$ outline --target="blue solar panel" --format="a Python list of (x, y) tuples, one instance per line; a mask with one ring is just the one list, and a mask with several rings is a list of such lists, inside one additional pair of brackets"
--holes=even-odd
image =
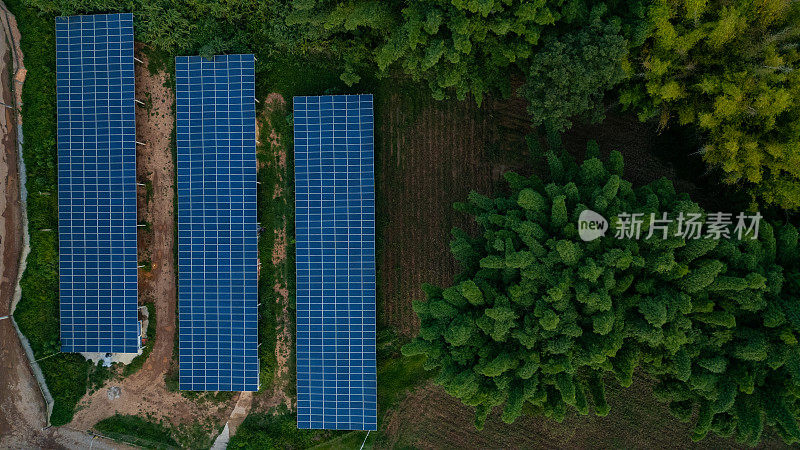
[(140, 334), (137, 309), (136, 190), (133, 19), (131, 14), (56, 17), (56, 66), (57, 72), (59, 263), (61, 351), (66, 352), (102, 352), (129, 353), (138, 351)]
[(254, 55), (226, 55), (209, 60), (199, 57), (176, 57), (179, 292), (179, 379), (181, 390), (236, 391), (256, 391), (259, 386), (258, 341), (256, 173)]
[(297, 289), (297, 363), (298, 429), (376, 430), (377, 410), (375, 337), (375, 252), (373, 130), (373, 110), (372, 95), (351, 95), (347, 96), (294, 97), (294, 117)]

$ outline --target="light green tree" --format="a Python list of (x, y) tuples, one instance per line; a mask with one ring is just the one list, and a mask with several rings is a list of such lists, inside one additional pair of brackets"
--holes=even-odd
[(800, 3), (781, 0), (759, 0), (743, 2), (731, 2), (720, 0), (684, 2), (669, 0), (655, 0), (649, 10), (649, 17), (654, 27), (652, 36), (642, 50), (638, 63), (630, 66), (631, 86), (622, 93), (620, 102), (638, 110), (641, 118), (659, 117), (663, 126), (671, 120), (681, 124), (695, 124), (705, 133), (706, 139), (701, 152), (707, 163), (720, 170), (724, 182), (745, 186), (759, 202), (791, 210), (800, 208), (800, 70), (800, 54), (797, 50), (797, 41), (800, 36)]

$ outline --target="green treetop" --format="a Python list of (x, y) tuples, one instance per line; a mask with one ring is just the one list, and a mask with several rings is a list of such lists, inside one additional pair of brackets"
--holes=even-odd
[(601, 16), (617, 17), (623, 34), (642, 41), (646, 33), (645, 0), (638, 1), (610, 0), (600, 4), (583, 0), (546, 0), (534, 2), (518, 0), (454, 0), (445, 2), (434, 0), (396, 1), (354, 0), (343, 2), (315, 0), (294, 0), (287, 24), (304, 28), (308, 41), (327, 45), (334, 42), (350, 43), (349, 47), (341, 49), (341, 53), (353, 66), (366, 63), (374, 63), (382, 74), (396, 66), (414, 79), (426, 81), (436, 99), (441, 99), (452, 94), (462, 99), (471, 94), (480, 103), (482, 97), (490, 91), (509, 92), (511, 72), (523, 73), (532, 55), (541, 48), (541, 38), (545, 33), (562, 27), (566, 29), (584, 24)]
[(595, 122), (602, 120), (604, 113), (603, 97), (605, 92), (624, 79), (623, 60), (627, 53), (627, 40), (621, 35), (619, 20), (604, 25), (599, 20), (594, 25), (576, 31), (545, 39), (543, 48), (532, 56), (526, 82), (520, 93), (529, 101), (528, 109), (534, 126), (545, 124), (560, 131), (571, 126), (571, 117), (583, 117)]
[(641, 54), (640, 65), (631, 67), (632, 86), (621, 95), (622, 104), (637, 107), (643, 119), (660, 116), (663, 126), (672, 116), (681, 124), (695, 124), (706, 134), (707, 140), (701, 151), (705, 160), (714, 167), (720, 169), (727, 184), (744, 184), (759, 202), (793, 210), (800, 208), (800, 73), (796, 70), (800, 61), (797, 44), (800, 33), (800, 3), (781, 0), (765, 0), (734, 2), (720, 0), (683, 2), (668, 0), (655, 0), (648, 11), (654, 29)]
[[(763, 226), (758, 240), (683, 239), (673, 221), (664, 240), (660, 235), (646, 239), (651, 213), (706, 213), (685, 194), (678, 194), (667, 179), (636, 189), (622, 177), (621, 155), (614, 153), (606, 164), (597, 159), (597, 144), (589, 145), (589, 158), (581, 165), (549, 153), (550, 179), (506, 174), (512, 192), (507, 196), (493, 199), (474, 193), (456, 208), (474, 216), (483, 233), (475, 238), (455, 229), (451, 247), (463, 270), (452, 287), (424, 286), (428, 301), (413, 303), (422, 324), (419, 337), (404, 347), (404, 355), (425, 354), (428, 366), (440, 370), (436, 380), (448, 393), (477, 408), (476, 424), (480, 427), (493, 407), (502, 406), (502, 419), (510, 423), (523, 414), (540, 413), (560, 421), (568, 412), (608, 414), (604, 384), (611, 379), (623, 387), (631, 385), (636, 367), (657, 381), (656, 395), (684, 420), (698, 412), (694, 438), (699, 439), (711, 431), (753, 444), (759, 441), (763, 427), (770, 425), (790, 443), (800, 440), (797, 428), (800, 356), (796, 343), (800, 314), (797, 305), (797, 230), (791, 226)], [(611, 219), (624, 212), (645, 213), (641, 239), (615, 239), (612, 228), (606, 236), (587, 243), (578, 238), (578, 214), (589, 208)]]

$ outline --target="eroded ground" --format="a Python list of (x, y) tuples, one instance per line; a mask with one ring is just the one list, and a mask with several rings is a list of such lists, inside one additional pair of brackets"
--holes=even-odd
[[(29, 366), (24, 352), (10, 318), (13, 295), (17, 281), (22, 242), (22, 224), (17, 146), (17, 119), (14, 106), (24, 79), (24, 68), (22, 64), (22, 54), (19, 48), (19, 33), (14, 19), (0, 3), (0, 101), (12, 108), (0, 106), (0, 140), (2, 144), (0, 151), (0, 318), (0, 341), (0, 424), (0, 447), (46, 446), (55, 444), (40, 431), (45, 426), (45, 408), (44, 401)], [(14, 73), (14, 66), (12, 58), (17, 60), (18, 73)]]

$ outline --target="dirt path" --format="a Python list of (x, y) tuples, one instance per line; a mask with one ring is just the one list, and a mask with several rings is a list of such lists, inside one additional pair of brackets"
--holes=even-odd
[[(82, 400), (70, 426), (82, 430), (90, 429), (95, 423), (116, 413), (149, 416), (154, 420), (163, 419), (175, 426), (205, 423), (210, 420), (216, 424), (223, 423), (233, 408), (233, 401), (214, 404), (193, 401), (176, 392), (167, 391), (164, 375), (171, 369), (175, 335), (177, 302), (174, 257), (175, 242), (174, 237), (174, 166), (172, 158), (171, 135), (175, 120), (173, 112), (174, 97), (165, 73), (150, 74), (146, 66), (147, 58), (139, 50), (138, 57), (146, 62), (136, 66), (136, 96), (150, 106), (136, 108), (137, 139), (147, 145), (140, 145), (137, 150), (137, 180), (142, 183), (148, 180), (152, 183), (152, 193), (149, 199), (145, 187), (140, 187), (138, 221), (151, 223), (149, 232), (146, 228), (139, 228), (140, 259), (150, 259), (153, 268), (148, 272), (140, 269), (140, 297), (142, 301), (155, 302), (157, 329), (153, 350), (141, 370), (122, 381), (113, 381)], [(106, 389), (111, 386), (119, 386), (122, 391), (119, 399), (109, 400)]]
[[(2, 318), (0, 322), (0, 400), (0, 447), (53, 446), (52, 442), (39, 432), (45, 424), (45, 405), (17, 335), (10, 318)], [(10, 316), (12, 312), (12, 302), (17, 280), (22, 243), (22, 222), (18, 164), (17, 121), (15, 109), (0, 106), (0, 138), (2, 145), (0, 152), (0, 317)], [(7, 12), (4, 5), (0, 3), (0, 81), (0, 99), (4, 105), (21, 105), (21, 86), (25, 76), (21, 50), (19, 48), (19, 34), (14, 17)], [(16, 59), (17, 73), (12, 73), (15, 64), (12, 58)]]

